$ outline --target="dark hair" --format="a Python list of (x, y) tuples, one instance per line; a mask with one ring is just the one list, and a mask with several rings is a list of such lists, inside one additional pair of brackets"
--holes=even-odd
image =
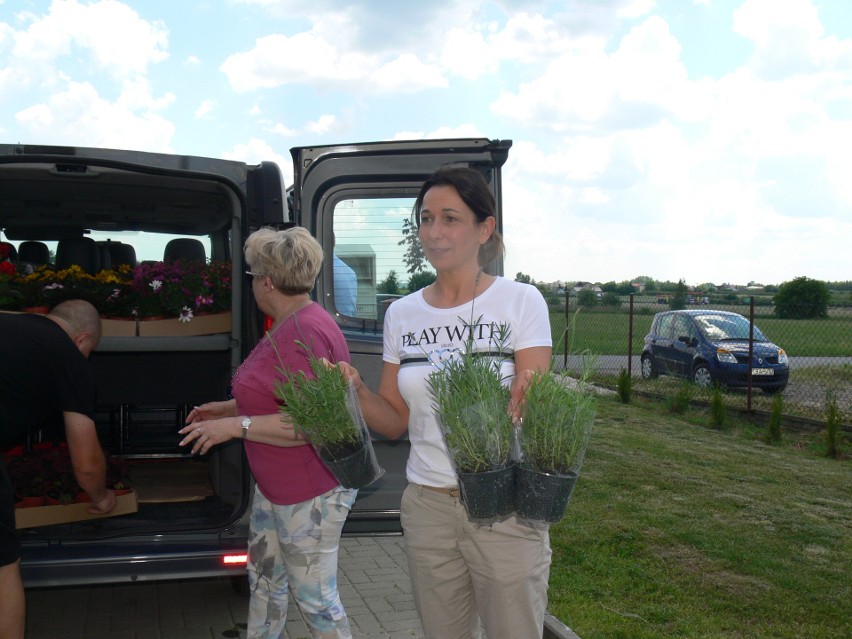
[[(464, 203), (474, 213), (478, 224), (484, 221), (489, 217), (496, 217), (496, 202), (483, 175), (477, 170), (465, 167), (452, 166), (439, 168), (423, 184), (413, 206), (413, 214), (416, 227), (419, 229), (424, 196), (432, 188), (438, 186), (449, 186), (454, 188)], [(489, 238), (480, 248), (478, 261), (481, 266), (486, 265), (498, 257), (504, 255), (504, 246), (502, 238), (496, 227)]]

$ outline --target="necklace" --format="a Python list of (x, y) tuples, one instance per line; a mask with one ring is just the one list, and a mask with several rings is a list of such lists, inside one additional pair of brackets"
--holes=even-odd
[(478, 286), (482, 272), (482, 268), (479, 268), (475, 280), (473, 292), (473, 296), (472, 300), (475, 299)]

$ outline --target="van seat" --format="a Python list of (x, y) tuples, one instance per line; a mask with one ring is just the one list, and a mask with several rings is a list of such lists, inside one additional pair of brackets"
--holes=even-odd
[(125, 264), (135, 268), (137, 264), (135, 249), (132, 245), (120, 242), (108, 242), (106, 245), (110, 255), (113, 269)]
[(19, 244), (18, 254), (21, 261), (30, 263), (34, 265), (46, 265), (50, 263), (50, 254), (48, 246), (44, 242), (38, 241), (24, 241)]
[(169, 241), (166, 246), (164, 252), (164, 261), (179, 260), (206, 262), (206, 252), (204, 246), (201, 241), (193, 238), (176, 238)]
[(100, 249), (93, 239), (86, 237), (63, 238), (57, 243), (56, 264), (57, 270), (62, 270), (74, 265), (78, 265), (85, 271), (93, 275), (97, 274), (101, 269), (101, 262)]

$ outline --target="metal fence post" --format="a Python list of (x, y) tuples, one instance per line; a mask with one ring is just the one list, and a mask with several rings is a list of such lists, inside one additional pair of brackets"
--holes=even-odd
[(570, 292), (566, 286), (565, 305), (565, 318), (566, 322), (565, 329), (563, 333), (563, 369), (567, 369), (568, 353), (568, 340), (569, 314), (569, 304)]
[(754, 339), (754, 325), (755, 303), (755, 297), (750, 295), (749, 328), (748, 368), (747, 403), (747, 411), (752, 411), (752, 394), (753, 390), (752, 385), (753, 361)]
[(634, 294), (630, 292), (629, 297), (629, 317), (628, 340), (627, 365), (628, 378), (632, 378), (632, 360), (633, 326), (634, 295)]

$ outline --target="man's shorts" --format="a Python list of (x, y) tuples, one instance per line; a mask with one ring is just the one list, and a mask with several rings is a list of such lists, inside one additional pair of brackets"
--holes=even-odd
[(4, 566), (15, 562), (20, 556), (20, 542), (15, 526), (15, 515), (14, 510), (15, 492), (3, 461), (0, 456), (0, 566)]

